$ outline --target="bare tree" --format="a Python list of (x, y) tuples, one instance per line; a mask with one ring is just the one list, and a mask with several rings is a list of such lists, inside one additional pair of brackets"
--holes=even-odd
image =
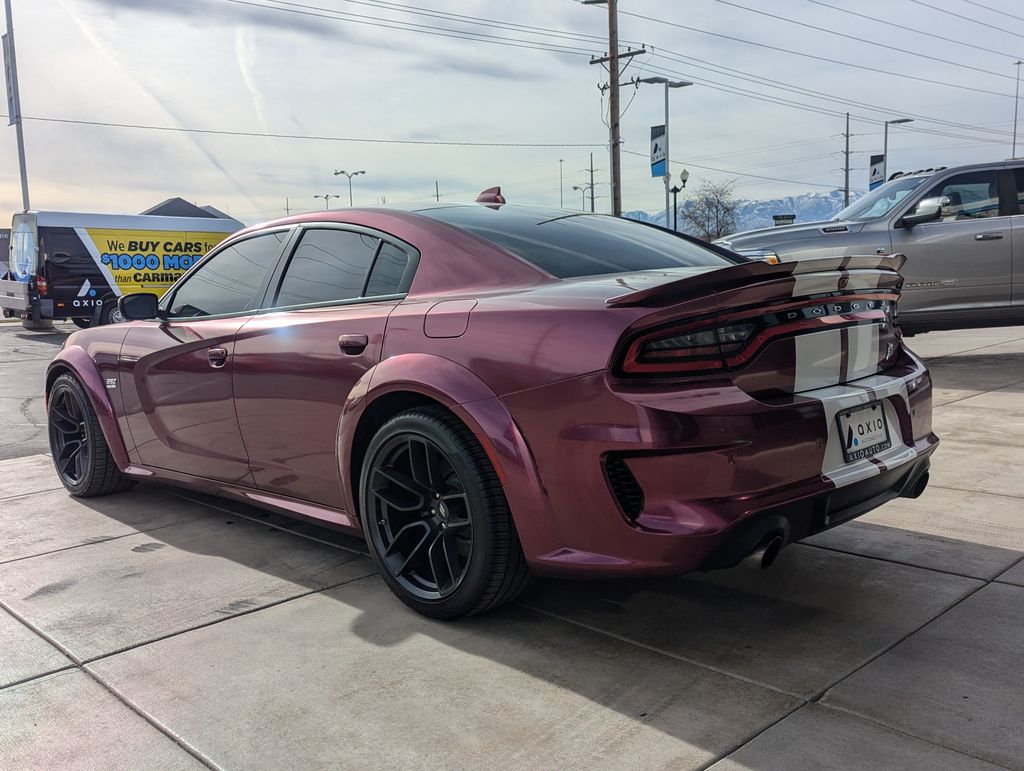
[(736, 221), (737, 203), (733, 195), (734, 182), (725, 182), (717, 183), (705, 178), (686, 207), (681, 207), (680, 214), (688, 229), (700, 238), (710, 241), (736, 231)]

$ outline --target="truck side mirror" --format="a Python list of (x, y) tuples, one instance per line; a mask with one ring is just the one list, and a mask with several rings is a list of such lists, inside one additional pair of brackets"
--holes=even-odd
[(939, 197), (925, 198), (919, 201), (913, 212), (903, 216), (900, 221), (902, 225), (908, 228), (912, 228), (916, 225), (932, 221), (938, 219), (941, 213), (943, 208), (950, 205), (950, 199), (944, 195)]
[(144, 320), (157, 318), (159, 314), (158, 307), (158, 296), (153, 293), (135, 293), (121, 296), (118, 300), (118, 309), (126, 320)]

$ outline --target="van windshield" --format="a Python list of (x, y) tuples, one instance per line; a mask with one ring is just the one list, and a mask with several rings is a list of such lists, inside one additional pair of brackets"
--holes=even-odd
[(834, 215), (833, 220), (869, 220), (884, 216), (894, 208), (910, 193), (921, 185), (928, 178), (921, 176), (916, 177), (901, 177), (891, 181), (875, 189), (862, 198)]

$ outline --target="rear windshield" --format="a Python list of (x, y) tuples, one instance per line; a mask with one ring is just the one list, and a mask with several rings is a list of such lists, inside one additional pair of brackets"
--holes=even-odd
[(723, 267), (734, 263), (724, 256), (667, 231), (625, 219), (593, 214), (567, 214), (563, 211), (506, 205), (497, 208), (475, 205), (419, 209), (418, 214), (442, 221), (497, 244), (556, 277), (563, 278), (684, 267)]

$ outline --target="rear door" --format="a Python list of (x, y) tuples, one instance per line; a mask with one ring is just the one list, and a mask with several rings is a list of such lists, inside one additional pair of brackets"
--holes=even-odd
[(233, 365), (235, 405), (254, 480), (262, 490), (342, 509), (343, 501), (337, 456), (337, 438), (342, 408), (356, 382), (379, 361), (387, 318), (407, 290), (417, 258), (415, 249), (370, 230), (312, 225), (301, 233), (268, 294), (267, 309), (247, 322), (236, 337)]
[[(1001, 194), (1000, 172), (995, 169), (954, 174), (936, 183), (917, 199), (944, 197), (949, 200), (938, 220), (908, 228), (895, 223), (892, 232), (893, 251), (905, 254), (908, 259), (903, 271), (905, 280), (899, 314), (907, 321), (979, 316), (1008, 309), (1011, 301), (1011, 261), (1012, 227), (1009, 207), (1014, 203)], [(916, 205), (908, 211), (901, 212), (900, 216), (914, 212)]]
[(247, 455), (239, 431), (232, 396), (234, 334), (257, 312), (291, 229), (284, 229), (248, 237), (210, 254), (167, 295), (161, 305), (168, 312), (168, 319), (138, 322), (129, 331), (122, 347), (119, 382), (124, 398), (126, 417), (141, 464), (226, 482), (251, 485)]

